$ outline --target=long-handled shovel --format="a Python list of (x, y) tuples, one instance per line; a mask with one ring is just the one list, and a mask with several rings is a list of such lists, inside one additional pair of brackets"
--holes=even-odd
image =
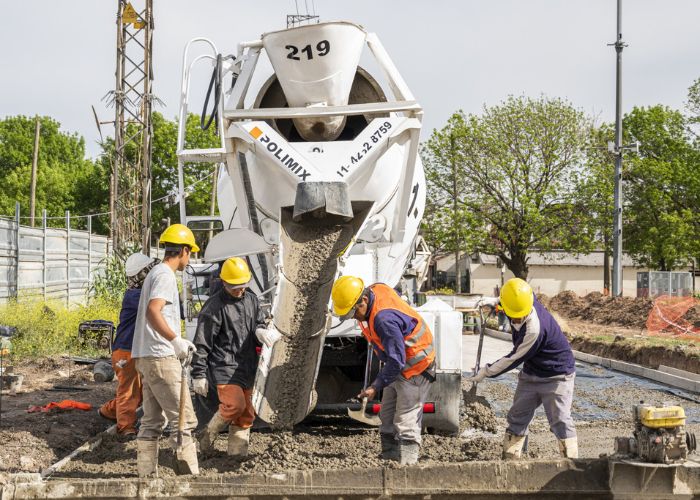
[(197, 472), (191, 470), (189, 463), (185, 460), (180, 458), (178, 451), (182, 450), (183, 446), (183, 438), (185, 422), (185, 414), (186, 400), (189, 396), (189, 391), (187, 381), (187, 369), (191, 363), (194, 352), (192, 350), (186, 358), (182, 360), (180, 392), (178, 423), (177, 438), (176, 443), (177, 447), (176, 454), (176, 467), (179, 474), (192, 474)]
[[(352, 410), (348, 408), (348, 415), (353, 419), (371, 426), (379, 426), (381, 422), (378, 416), (367, 416), (365, 412), (367, 403), (367, 399), (365, 396), (362, 400), (362, 404), (360, 410)], [(371, 344), (368, 344), (367, 362), (366, 364), (364, 381), (363, 386), (363, 390), (368, 387), (373, 355)]]
[[(479, 340), (475, 366), (473, 371), (473, 375), (477, 374), (480, 368), (480, 362), (483, 348), (483, 344), (485, 332), (485, 325), (486, 319), (490, 318), (495, 311), (495, 308), (491, 308), (486, 318), (484, 318), (482, 307), (481, 303), (479, 304), (480, 324)], [(474, 381), (468, 393), (465, 394), (465, 399), (474, 400), (476, 399), (477, 383), (478, 382)]]

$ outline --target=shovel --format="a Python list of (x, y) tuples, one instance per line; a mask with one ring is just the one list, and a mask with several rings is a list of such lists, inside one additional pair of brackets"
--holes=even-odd
[[(480, 325), (479, 340), (476, 358), (476, 361), (473, 373), (475, 375), (477, 374), (480, 368), (480, 361), (482, 353), (485, 330), (485, 320), (491, 317), (495, 310), (493, 307), (485, 319), (483, 315), (482, 305), (479, 303)], [(477, 382), (474, 382), (468, 393), (465, 394), (465, 399), (476, 400)]]
[[(187, 369), (191, 363), (194, 352), (190, 351), (185, 359), (182, 360), (180, 392), (178, 423), (177, 438), (176, 440), (177, 450), (181, 450), (183, 446), (183, 438), (185, 422), (185, 416), (186, 398), (189, 397), (189, 391), (187, 381)], [(189, 465), (186, 461), (179, 458), (179, 453), (176, 452), (176, 469), (179, 474), (191, 474), (195, 472), (190, 469)]]
[[(352, 410), (348, 408), (348, 416), (353, 419), (371, 426), (379, 426), (381, 422), (378, 416), (374, 416), (368, 417), (365, 412), (367, 403), (367, 399), (365, 396), (362, 400), (362, 404), (360, 410)], [(363, 390), (366, 389), (368, 384), (372, 362), (373, 353), (371, 345), (368, 343), (367, 361), (365, 371)]]

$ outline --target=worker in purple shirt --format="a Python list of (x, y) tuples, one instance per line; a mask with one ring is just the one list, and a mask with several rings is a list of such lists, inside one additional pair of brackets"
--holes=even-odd
[(432, 333), (420, 315), (397, 295), (395, 290), (381, 282), (366, 287), (360, 278), (352, 276), (342, 276), (334, 284), (332, 291), (333, 313), (342, 319), (353, 318), (358, 321), (364, 337), (372, 345), (377, 356), (385, 364), (374, 381), (359, 394), (359, 398), (373, 400), (379, 391), (383, 391), (380, 415), (380, 433), (382, 449), (382, 458), (399, 461), (403, 466), (417, 463), (420, 449), (423, 409), (430, 385), (435, 379), (435, 355)]
[(487, 377), (496, 377), (523, 364), (520, 372), (512, 406), (507, 415), (507, 427), (503, 447), (503, 458), (510, 459), (521, 457), (529, 425), (537, 408), (542, 404), (551, 429), (557, 438), (561, 455), (568, 458), (578, 458), (577, 434), (571, 413), (575, 374), (575, 361), (570, 344), (554, 318), (536, 298), (529, 284), (518, 278), (514, 278), (505, 283), (500, 294), (500, 304), (509, 319), (514, 347), (509, 354), (487, 365), (469, 379), (477, 383)]

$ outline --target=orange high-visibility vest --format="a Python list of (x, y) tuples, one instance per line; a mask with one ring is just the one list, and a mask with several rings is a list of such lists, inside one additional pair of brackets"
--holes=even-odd
[(392, 288), (382, 283), (378, 283), (368, 287), (374, 293), (374, 301), (368, 317), (368, 327), (364, 326), (363, 322), (359, 322), (363, 335), (367, 341), (373, 344), (383, 351), (385, 350), (379, 337), (374, 330), (374, 318), (379, 311), (389, 309), (395, 310), (417, 320), (417, 324), (409, 335), (404, 336), (404, 341), (406, 352), (406, 364), (402, 372), (403, 376), (408, 379), (421, 373), (433, 363), (435, 356), (432, 333), (420, 315), (404, 301), (400, 298)]

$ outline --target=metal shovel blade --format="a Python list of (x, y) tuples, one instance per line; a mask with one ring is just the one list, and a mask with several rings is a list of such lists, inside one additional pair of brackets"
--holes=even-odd
[(352, 410), (348, 408), (348, 413), (349, 417), (355, 420), (366, 424), (372, 426), (379, 426), (381, 422), (378, 416), (372, 416), (370, 417), (366, 415), (367, 398), (362, 398), (362, 405), (360, 410)]

